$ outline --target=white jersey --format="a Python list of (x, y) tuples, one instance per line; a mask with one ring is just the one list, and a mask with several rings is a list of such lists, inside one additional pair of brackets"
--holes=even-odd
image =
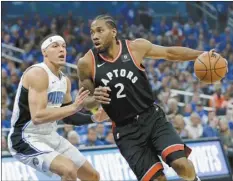
[[(36, 125), (34, 125), (31, 119), (30, 111), (28, 101), (28, 90), (22, 86), (23, 75), (18, 86), (18, 87), (14, 105), (13, 113), (11, 121), (12, 129), (15, 129), (20, 130), (25, 133), (41, 134), (46, 135), (44, 134), (49, 134), (57, 129), (57, 121), (54, 121), (42, 124)], [(27, 69), (26, 71), (31, 68), (34, 67), (41, 67), (47, 72), (49, 80), (49, 83), (47, 91), (48, 100), (47, 107), (54, 108), (59, 107), (62, 105), (67, 89), (67, 81), (65, 76), (61, 71), (60, 76), (60, 77), (55, 76), (47, 66), (45, 63), (40, 63), (32, 66)], [(40, 97), (37, 98), (40, 99)], [(14, 132), (14, 130), (11, 131)]]

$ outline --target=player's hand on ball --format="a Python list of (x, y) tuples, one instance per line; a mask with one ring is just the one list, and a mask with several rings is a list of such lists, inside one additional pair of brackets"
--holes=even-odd
[(93, 116), (96, 122), (102, 122), (108, 120), (109, 118), (107, 114), (101, 106), (98, 110)]
[(75, 99), (75, 100), (74, 104), (77, 110), (78, 111), (82, 109), (83, 107), (83, 103), (85, 99), (89, 96), (90, 92), (89, 90), (85, 90), (85, 92), (83, 86), (80, 90), (79, 88), (79, 91)]
[(107, 92), (112, 90), (108, 87), (104, 87), (98, 86), (100, 87), (95, 88), (94, 95), (95, 100), (100, 103), (103, 104), (110, 104), (111, 99), (109, 97), (109, 93)]

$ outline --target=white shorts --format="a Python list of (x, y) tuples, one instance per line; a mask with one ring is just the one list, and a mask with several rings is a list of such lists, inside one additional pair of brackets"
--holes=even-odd
[(86, 159), (76, 147), (74, 146), (67, 140), (61, 136), (57, 132), (53, 132), (49, 135), (46, 135), (26, 133), (18, 133), (14, 134), (10, 133), (8, 139), (9, 149), (13, 157), (14, 157), (21, 162), (32, 167), (41, 172), (49, 176), (52, 176), (52, 172), (50, 171), (50, 167), (51, 163), (56, 156), (62, 155), (68, 158), (74, 162), (79, 169), (84, 163), (85, 163)]

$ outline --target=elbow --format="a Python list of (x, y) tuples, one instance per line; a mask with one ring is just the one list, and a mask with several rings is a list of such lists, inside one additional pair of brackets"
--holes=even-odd
[(37, 114), (31, 119), (34, 125), (38, 125), (43, 123), (43, 119), (41, 119), (41, 117)]
[(166, 57), (166, 58), (168, 61), (177, 62), (179, 61), (179, 58), (175, 56), (173, 55), (175, 54), (168, 54)]
[(173, 48), (169, 47), (168, 49), (167, 47), (166, 54), (166, 59), (170, 61), (176, 61), (178, 57), (175, 55)]

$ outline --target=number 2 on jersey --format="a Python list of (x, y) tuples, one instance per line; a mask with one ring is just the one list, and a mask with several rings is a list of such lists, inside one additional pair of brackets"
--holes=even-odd
[(124, 85), (121, 83), (117, 83), (115, 86), (115, 88), (121, 87), (120, 88), (116, 95), (117, 98), (122, 98), (126, 97), (126, 94), (122, 94), (122, 93), (124, 89)]

